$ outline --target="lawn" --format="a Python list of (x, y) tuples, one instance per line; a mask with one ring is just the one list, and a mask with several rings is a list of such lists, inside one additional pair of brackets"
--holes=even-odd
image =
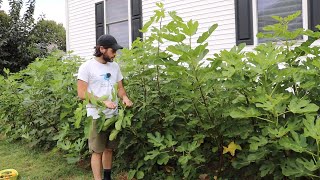
[(56, 152), (52, 151), (46, 152), (42, 152), (28, 148), (28, 147), (19, 143), (9, 143), (4, 140), (0, 138), (0, 170), (7, 169), (15, 169), (18, 171), (20, 180), (32, 180), (36, 179), (47, 180), (51, 179), (76, 180), (83, 180), (92, 179), (92, 177), (90, 169), (81, 168), (75, 165), (71, 165), (66, 163), (62, 156), (59, 156)]

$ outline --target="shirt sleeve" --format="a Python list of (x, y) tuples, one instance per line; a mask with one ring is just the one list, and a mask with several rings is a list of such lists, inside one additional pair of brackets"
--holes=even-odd
[(123, 76), (120, 69), (119, 64), (118, 66), (117, 79), (116, 78), (117, 82), (118, 82), (122, 80), (123, 78)]
[(87, 63), (85, 63), (81, 65), (78, 71), (78, 74), (77, 79), (80, 80), (84, 81), (88, 83), (89, 81), (89, 72), (88, 68)]

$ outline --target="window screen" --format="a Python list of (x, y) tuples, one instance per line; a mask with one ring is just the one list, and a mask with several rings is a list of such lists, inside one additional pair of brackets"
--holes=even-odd
[(129, 41), (128, 12), (128, 0), (107, 0), (106, 3), (106, 22), (107, 34), (110, 34), (114, 36), (117, 40), (119, 45), (120, 45), (124, 47), (129, 47)]
[[(302, 11), (302, 1), (300, 0), (259, 0), (257, 1), (258, 23), (258, 32), (264, 32), (263, 27), (277, 23), (277, 21), (270, 17), (275, 15), (277, 16), (284, 17), (285, 17), (298, 11)], [(289, 24), (289, 28), (288, 26), (289, 31), (295, 30), (295, 29), (303, 27), (302, 22), (302, 17), (301, 15), (290, 23)], [(270, 39), (259, 39), (258, 42), (261, 43), (272, 40)], [(302, 39), (302, 35), (301, 37), (298, 37), (298, 39)]]

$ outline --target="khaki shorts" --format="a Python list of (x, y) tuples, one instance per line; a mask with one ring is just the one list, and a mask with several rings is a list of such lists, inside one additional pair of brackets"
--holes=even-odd
[(102, 131), (98, 133), (97, 132), (97, 125), (96, 120), (92, 120), (92, 130), (89, 136), (88, 142), (89, 144), (89, 148), (90, 152), (102, 153), (105, 149), (114, 149), (117, 147), (118, 143), (117, 139), (116, 139), (112, 141), (109, 140), (109, 136), (111, 131)]

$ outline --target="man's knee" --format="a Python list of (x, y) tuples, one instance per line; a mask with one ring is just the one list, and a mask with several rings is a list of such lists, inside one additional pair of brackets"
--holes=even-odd
[(113, 151), (113, 149), (107, 148), (104, 150), (104, 153), (112, 153)]
[(94, 157), (101, 156), (103, 155), (103, 152), (96, 152), (92, 151), (91, 154), (91, 156), (96, 156)]

